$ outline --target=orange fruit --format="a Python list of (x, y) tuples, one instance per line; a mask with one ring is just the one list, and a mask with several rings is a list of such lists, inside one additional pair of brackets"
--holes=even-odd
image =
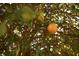
[(54, 33), (57, 32), (58, 28), (57, 29), (58, 25), (55, 23), (50, 23), (47, 28), (47, 29), (50, 33)]

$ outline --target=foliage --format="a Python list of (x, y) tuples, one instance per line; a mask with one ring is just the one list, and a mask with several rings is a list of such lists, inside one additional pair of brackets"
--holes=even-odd
[[(68, 3), (64, 4), (66, 3), (61, 4), (63, 3), (51, 4), (52, 3), (48, 4), (30, 4), (32, 3), (27, 4), (23, 3), (25, 4), (20, 4), (16, 3), (18, 4), (0, 4), (0, 55), (3, 56), (3, 55), (10, 56), (65, 56), (63, 55), (70, 56), (79, 56), (79, 4), (77, 4), (71, 3), (73, 4)], [(50, 23), (52, 23), (52, 22), (57, 24), (58, 25), (58, 29), (56, 33), (53, 33), (53, 34), (48, 31), (47, 28)]]

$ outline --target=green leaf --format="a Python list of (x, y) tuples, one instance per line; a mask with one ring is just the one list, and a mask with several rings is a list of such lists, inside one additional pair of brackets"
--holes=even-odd
[(0, 24), (0, 36), (5, 34), (7, 31), (6, 22), (4, 22)]
[(10, 21), (11, 21), (15, 20), (16, 16), (15, 14), (11, 13), (12, 14), (8, 13), (5, 18), (6, 19)]
[(74, 13), (79, 13), (79, 9), (77, 8), (79, 8), (79, 4), (76, 4), (71, 6), (73, 14)]
[(39, 11), (38, 14), (38, 20), (41, 20), (39, 21), (44, 22), (44, 12), (43, 11)]

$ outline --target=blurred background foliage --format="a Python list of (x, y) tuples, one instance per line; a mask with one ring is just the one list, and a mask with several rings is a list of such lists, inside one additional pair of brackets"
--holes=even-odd
[[(0, 4), (0, 56), (79, 56), (79, 5), (78, 3), (74, 4), (76, 3), (71, 4), (67, 3), (66, 4), (64, 3), (44, 4), (45, 3), (41, 4), (37, 3), (38, 4), (29, 4), (31, 3), (27, 4), (23, 3), (24, 4), (20, 4), (16, 3), (16, 4), (11, 3), (13, 4), (7, 3), (9, 4), (3, 3), (5, 4)], [(56, 33), (52, 34), (47, 31), (47, 26), (52, 22), (53, 22), (57, 24), (58, 24), (58, 31)]]

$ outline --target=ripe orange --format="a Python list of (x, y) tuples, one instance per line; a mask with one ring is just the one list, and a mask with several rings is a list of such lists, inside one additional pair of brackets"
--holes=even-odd
[(47, 29), (50, 33), (54, 33), (57, 32), (58, 28), (57, 29), (58, 25), (55, 23), (50, 23), (47, 28)]

